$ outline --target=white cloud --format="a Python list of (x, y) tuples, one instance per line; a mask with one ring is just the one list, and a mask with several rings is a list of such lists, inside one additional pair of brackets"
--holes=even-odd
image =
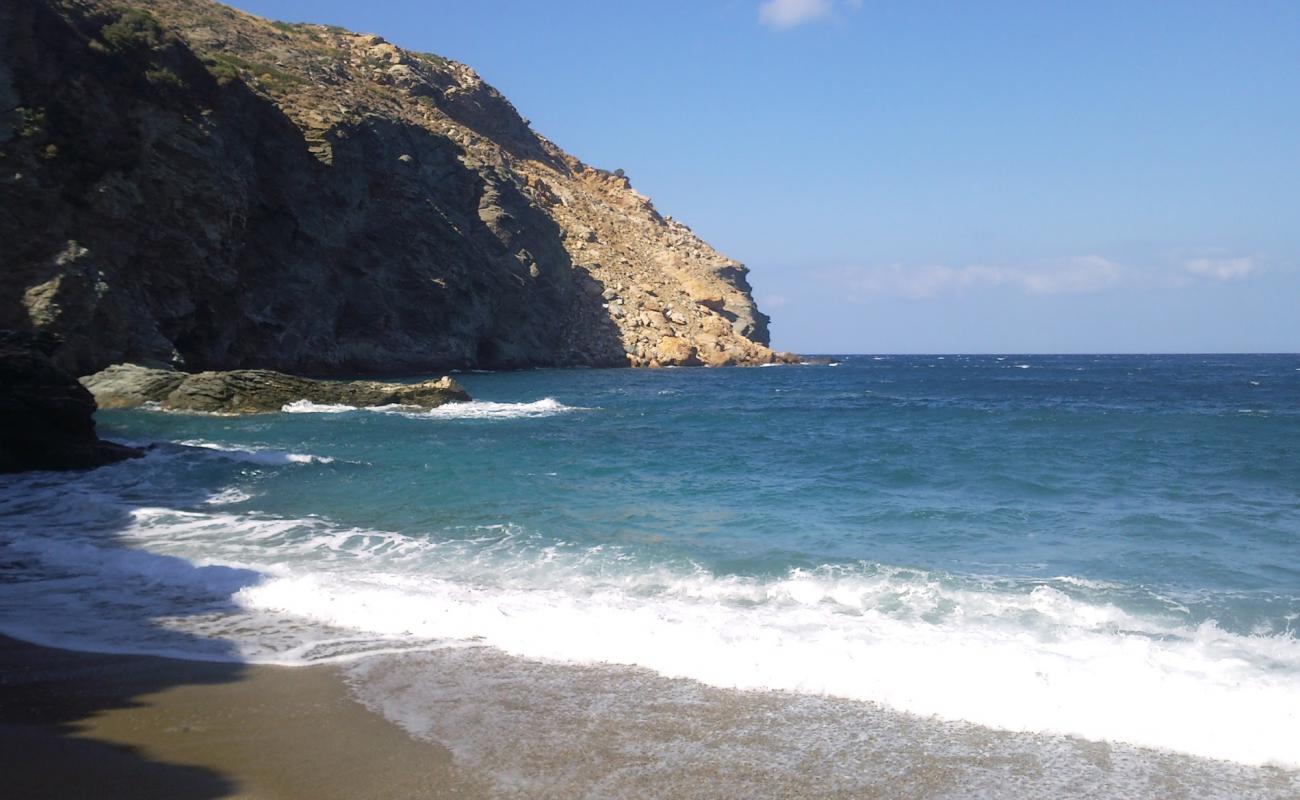
[(894, 264), (877, 266), (852, 265), (822, 273), (856, 299), (875, 296), (923, 299), (958, 295), (982, 289), (1015, 290), (1027, 295), (1063, 295), (1092, 293), (1121, 287), (1136, 291), (1183, 289), (1210, 282), (1242, 281), (1257, 273), (1260, 265), (1258, 259), (1217, 249), (1174, 251), (1145, 263), (1125, 264), (1096, 254), (1007, 265), (972, 264), (963, 266)]
[(759, 19), (761, 23), (778, 30), (786, 30), (805, 23), (829, 17), (833, 10), (833, 0), (766, 0), (759, 6)]
[(1254, 260), (1248, 257), (1235, 257), (1231, 258), (1221, 257), (1203, 257), (1189, 259), (1183, 262), (1183, 267), (1188, 271), (1196, 275), (1223, 281), (1244, 279), (1254, 271), (1255, 267)]
[(1021, 267), (974, 265), (955, 267), (936, 265), (909, 267), (897, 264), (881, 267), (856, 268), (848, 271), (848, 284), (851, 291), (865, 295), (891, 295), (918, 299), (931, 298), (945, 294), (958, 294), (974, 288), (1008, 286), (1029, 294), (1043, 295), (1084, 293), (1098, 291), (1119, 283), (1124, 275), (1124, 268), (1116, 262), (1097, 256), (1084, 256)]

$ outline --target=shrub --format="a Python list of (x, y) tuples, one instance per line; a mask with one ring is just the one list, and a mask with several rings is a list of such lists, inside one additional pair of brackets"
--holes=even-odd
[(160, 67), (146, 70), (144, 74), (149, 83), (159, 88), (168, 89), (178, 89), (183, 87), (184, 83), (178, 75), (170, 69), (165, 67)]
[(99, 33), (100, 38), (110, 49), (120, 51), (143, 49), (151, 50), (161, 48), (167, 41), (167, 33), (152, 15), (146, 11), (135, 9), (130, 9), (122, 12), (115, 21), (102, 27)]
[(213, 60), (204, 62), (210, 74), (217, 80), (218, 85), (225, 86), (232, 82), (240, 78), (240, 72), (235, 66), (226, 62)]
[(272, 65), (249, 61), (232, 54), (223, 53), (206, 56), (204, 62), (209, 72), (215, 77), (219, 85), (226, 85), (237, 79), (254, 82), (271, 92), (285, 92), (305, 82), (302, 78), (294, 74), (283, 71)]

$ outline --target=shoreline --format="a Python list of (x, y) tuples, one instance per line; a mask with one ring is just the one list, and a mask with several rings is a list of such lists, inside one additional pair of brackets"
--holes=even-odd
[(305, 798), (473, 798), (487, 795), (453, 767), (448, 750), (416, 739), (353, 699), (335, 666), (286, 667), (190, 661), (156, 657), (88, 653), (43, 647), (0, 635), (0, 769), (8, 796), (27, 798)]
[(486, 648), (453, 649), (314, 666), (291, 667), (82, 652), (45, 647), (0, 635), (0, 769), (6, 792), (21, 798), (282, 798), (286, 800), (551, 797), (726, 798), (781, 796), (814, 798), (1061, 797), (1290, 798), (1300, 776), (1286, 769), (1250, 767), (1112, 743), (996, 730), (897, 713), (860, 703), (811, 696), (720, 689), (635, 668), (559, 665), (513, 658)]

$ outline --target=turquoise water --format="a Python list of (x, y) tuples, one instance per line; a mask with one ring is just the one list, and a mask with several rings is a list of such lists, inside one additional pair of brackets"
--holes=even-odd
[(147, 458), (80, 476), (33, 475), (0, 482), (0, 631), (66, 646), (295, 663), (472, 643), (512, 656), (560, 664), (624, 664), (709, 685), (865, 701), (890, 709), (1013, 730), (1068, 734), (1254, 764), (1300, 765), (1300, 361), (1297, 356), (850, 356), (826, 365), (761, 369), (541, 371), (458, 376), (478, 402), (426, 412), (313, 407), (243, 419), (130, 410), (98, 414), (103, 436), (155, 445)]

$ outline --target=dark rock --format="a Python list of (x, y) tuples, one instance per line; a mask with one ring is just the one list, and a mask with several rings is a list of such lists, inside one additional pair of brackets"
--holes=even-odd
[[(123, 362), (176, 364), (190, 370), (268, 368), (299, 374), (412, 373), (459, 367), (506, 368), (564, 364), (573, 339), (618, 345), (618, 329), (580, 284), (557, 223), (523, 193), (514, 175), (463, 160), (463, 145), (418, 123), (423, 106), (410, 100), (405, 110), (338, 109), (354, 90), (282, 79), (302, 93), (273, 100), (256, 75), (222, 78), (245, 63), (277, 57), (215, 49), (201, 52), (169, 27), (124, 47), (105, 32), (120, 15), (142, 9), (161, 22), (187, 23), (210, 14), (230, 41), (280, 34), (264, 22), (203, 2), (3, 0), (0, 14), (0, 197), (0, 327), (45, 329), (60, 336), (55, 363), (78, 375)], [(479, 96), (460, 91), (438, 96), (440, 106), (503, 146), (533, 159), (554, 160), (496, 91), (466, 77)], [(299, 50), (285, 55), (286, 69), (305, 70), (318, 59)], [(477, 343), (487, 337), (496, 342), (490, 362), (481, 361)], [(429, 67), (433, 76), (452, 81), (452, 67)], [(511, 255), (523, 249), (532, 260), (522, 265)]]
[(30, 336), (0, 332), (0, 471), (87, 469), (142, 455), (139, 450), (100, 440), (96, 434), (93, 416), (96, 409), (94, 398), (72, 376), (55, 366), (47, 352), (48, 344)]

